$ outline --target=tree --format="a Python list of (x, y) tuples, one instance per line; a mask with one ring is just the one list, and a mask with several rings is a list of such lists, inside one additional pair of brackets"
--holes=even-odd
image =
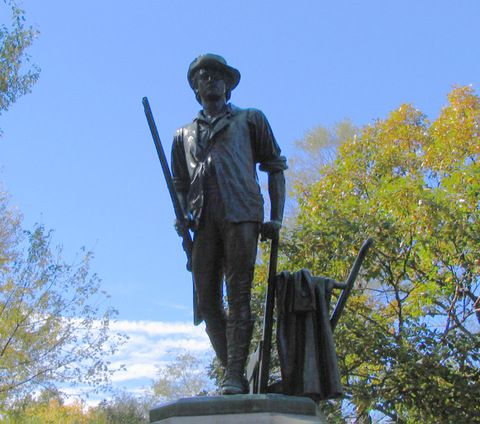
[(153, 403), (153, 398), (147, 394), (139, 397), (125, 392), (116, 393), (112, 399), (102, 401), (96, 406), (87, 408), (83, 401), (76, 400), (68, 402), (61, 392), (53, 390), (44, 390), (34, 397), (30, 395), (20, 401), (16, 408), (10, 412), (3, 422), (15, 424), (138, 424), (148, 424), (148, 412)]
[(21, 220), (8, 207), (5, 194), (0, 200), (0, 412), (5, 410), (28, 393), (42, 387), (53, 389), (58, 383), (85, 384), (97, 389), (107, 387), (112, 370), (109, 366), (108, 357), (116, 351), (123, 338), (109, 331), (110, 321), (116, 313), (108, 304), (108, 296), (101, 291), (98, 277), (89, 270), (92, 253), (82, 251), (75, 264), (67, 264), (61, 257), (61, 248), (51, 248), (52, 235), (41, 226), (35, 227), (33, 231), (23, 232), (20, 226)]
[[(82, 251), (75, 264), (68, 264), (61, 257), (61, 248), (51, 248), (51, 232), (38, 225), (30, 232), (22, 232), (20, 216), (9, 209), (6, 194), (0, 190), (0, 416), (9, 408), (11, 414), (14, 406), (25, 411), (25, 407), (61, 411), (60, 397), (44, 402), (25, 395), (41, 387), (54, 392), (57, 383), (86, 384), (98, 389), (108, 386), (110, 374), (114, 371), (109, 367), (108, 357), (115, 352), (123, 337), (109, 333), (109, 321), (117, 313), (108, 303), (108, 296), (101, 291), (98, 277), (89, 271), (91, 252)], [(0, 113), (4, 112), (21, 96), (29, 92), (39, 76), (39, 68), (30, 63), (30, 58), (26, 52), (39, 32), (25, 23), (25, 14), (15, 0), (3, 0), (11, 15), (10, 25), (0, 24)], [(64, 422), (59, 416), (41, 422)]]
[(30, 58), (26, 51), (31, 45), (39, 32), (31, 26), (25, 26), (25, 13), (17, 4), (15, 0), (3, 0), (11, 15), (11, 22), (9, 26), (5, 24), (0, 25), (0, 114), (8, 109), (10, 105), (16, 101), (21, 96), (29, 92), (39, 76), (39, 68), (30, 63)]
[(148, 423), (148, 413), (153, 401), (148, 395), (140, 398), (127, 393), (118, 393), (111, 401), (104, 400), (99, 405), (94, 408), (91, 408), (88, 414), (89, 419), (88, 422), (92, 424), (139, 424)]
[(55, 424), (59, 423), (66, 424), (87, 424), (92, 422), (84, 411), (84, 406), (81, 402), (77, 401), (72, 404), (66, 405), (61, 395), (57, 393), (53, 395), (48, 391), (43, 391), (37, 399), (33, 399), (28, 396), (27, 402), (23, 402), (22, 407), (12, 411), (6, 421), (6, 423), (23, 424)]
[(317, 181), (297, 179), (293, 190), (298, 211), (282, 245), (283, 256), (279, 269), (310, 268), (315, 274), (344, 279), (364, 238), (374, 236), (375, 245), (365, 262), (363, 276), (335, 333), (340, 364), (350, 408), (358, 421), (375, 411), (397, 422), (415, 423), (474, 422), (480, 415), (478, 400), (480, 393), (480, 337), (479, 333), (480, 279), (479, 207), (480, 185), (480, 100), (470, 87), (458, 87), (449, 94), (449, 103), (433, 123), (411, 105), (402, 105), (385, 119), (363, 128), (353, 137), (339, 146), (335, 160), (320, 169)]
[(324, 166), (330, 164), (335, 160), (336, 152), (338, 147), (352, 138), (358, 130), (349, 119), (344, 119), (334, 125), (332, 129), (319, 126), (311, 130), (306, 132), (305, 136), (295, 142), (296, 151), (296, 155), (288, 160), (289, 169), (287, 172), (288, 181), (291, 185), (304, 184), (302, 185), (311, 184), (318, 180)]
[(157, 378), (154, 382), (153, 387), (153, 392), (155, 396), (159, 396), (163, 400), (175, 400), (184, 397), (189, 397), (193, 396), (204, 395), (208, 392), (207, 387), (208, 381), (205, 375), (205, 370), (201, 361), (189, 352), (181, 352), (176, 357), (174, 361), (159, 370)]

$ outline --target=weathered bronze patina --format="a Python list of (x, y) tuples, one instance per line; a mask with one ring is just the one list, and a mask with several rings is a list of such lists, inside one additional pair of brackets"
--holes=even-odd
[[(248, 385), (244, 375), (245, 364), (248, 354), (253, 325), (250, 304), (252, 283), (259, 233), (268, 238), (277, 238), (282, 223), (285, 197), (285, 182), (283, 172), (287, 167), (265, 115), (257, 109), (241, 109), (228, 103), (232, 91), (240, 82), (240, 74), (238, 70), (228, 65), (222, 56), (207, 53), (196, 58), (189, 67), (187, 78), (202, 109), (191, 123), (177, 130), (172, 147), (172, 172), (175, 189), (186, 216), (189, 227), (194, 233), (192, 257), (192, 266), (199, 316), (205, 321), (207, 333), (218, 358), (227, 371), (222, 387), (222, 394), (239, 394), (248, 392)], [(263, 201), (256, 173), (257, 163), (260, 170), (268, 172), (268, 183), (271, 208), (269, 221), (263, 223)], [(223, 307), (223, 281), (226, 285), (228, 304), (228, 314)]]

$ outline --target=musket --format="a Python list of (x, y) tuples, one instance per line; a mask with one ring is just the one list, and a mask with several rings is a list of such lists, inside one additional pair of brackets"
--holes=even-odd
[[(187, 270), (191, 272), (191, 262), (193, 246), (192, 238), (188, 226), (188, 221), (175, 189), (172, 176), (153, 116), (149, 103), (148, 98), (144, 97), (142, 100), (146, 117), (161, 165), (174, 210), (177, 221), (180, 225), (178, 226), (182, 241), (183, 250), (184, 250), (187, 257)], [(201, 322), (200, 316), (196, 300), (196, 295), (195, 284), (193, 284), (194, 323), (197, 325)]]
[(373, 238), (368, 238), (363, 244), (357, 256), (346, 281), (344, 290), (341, 293), (334, 310), (331, 316), (330, 321), (332, 331), (334, 330), (345, 307), (348, 298), (352, 289), (360, 268), (368, 250), (373, 243)]

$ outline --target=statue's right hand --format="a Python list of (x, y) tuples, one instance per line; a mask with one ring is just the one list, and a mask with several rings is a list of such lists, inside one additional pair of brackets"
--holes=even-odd
[(183, 221), (176, 219), (174, 222), (174, 226), (176, 233), (177, 231), (178, 236), (182, 236), (183, 230)]
[(191, 218), (192, 217), (184, 217), (186, 218), (182, 220), (176, 219), (174, 223), (174, 227), (177, 233), (180, 237), (182, 237), (186, 230), (192, 228), (193, 222)]

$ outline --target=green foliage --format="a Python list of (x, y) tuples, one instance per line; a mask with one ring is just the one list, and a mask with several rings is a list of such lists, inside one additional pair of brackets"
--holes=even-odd
[[(351, 415), (357, 420), (368, 420), (374, 410), (396, 422), (417, 423), (475, 422), (480, 414), (478, 399), (480, 395), (480, 312), (480, 249), (479, 206), (480, 100), (470, 87), (454, 88), (448, 97), (449, 103), (433, 123), (411, 105), (402, 105), (385, 119), (363, 128), (338, 146), (335, 161), (324, 161), (320, 167), (307, 163), (307, 170), (315, 168), (316, 178), (305, 178), (302, 170), (295, 169), (293, 193), (297, 211), (283, 238), (279, 269), (297, 270), (304, 267), (316, 274), (344, 280), (363, 241), (368, 237), (375, 238), (375, 244), (367, 257), (355, 291), (335, 333), (339, 361), (346, 391), (342, 412)], [(257, 272), (255, 294), (261, 296), (266, 280), (266, 264)], [(309, 153), (311, 136), (307, 137), (302, 147)], [(325, 139), (326, 130), (315, 130)]]
[(31, 400), (21, 410), (17, 410), (4, 420), (8, 424), (56, 424), (60, 423), (65, 424), (82, 424), (95, 423), (88, 419), (83, 409), (82, 403), (76, 402), (70, 405), (64, 405), (62, 398), (52, 398), (48, 400)]
[(4, 111), (21, 96), (31, 91), (31, 88), (38, 78), (39, 74), (39, 69), (34, 65), (30, 64), (30, 59), (26, 52), (38, 34), (37, 30), (30, 26), (25, 26), (25, 13), (17, 4), (16, 0), (4, 0), (5, 7), (10, 10), (11, 18), (10, 26), (5, 24), (0, 25), (0, 114)]
[(77, 401), (67, 403), (61, 393), (44, 389), (35, 399), (30, 396), (26, 397), (16, 409), (10, 413), (4, 421), (8, 424), (69, 424), (141, 424), (148, 423), (148, 412), (153, 400), (147, 395), (139, 398), (127, 393), (119, 393), (109, 400), (104, 400), (94, 407), (87, 408), (84, 403)]
[(122, 337), (109, 332), (109, 322), (116, 312), (108, 306), (106, 293), (100, 291), (99, 278), (89, 271), (91, 253), (83, 252), (74, 265), (68, 264), (61, 258), (61, 248), (51, 248), (51, 232), (47, 232), (42, 226), (37, 226), (33, 231), (23, 233), (20, 227), (20, 219), (11, 212), (6, 203), (6, 196), (0, 197), (0, 322), (0, 412), (39, 387), (54, 388), (57, 383), (86, 384), (98, 389), (109, 386), (109, 378), (113, 370), (109, 368), (108, 357), (114, 353)]

